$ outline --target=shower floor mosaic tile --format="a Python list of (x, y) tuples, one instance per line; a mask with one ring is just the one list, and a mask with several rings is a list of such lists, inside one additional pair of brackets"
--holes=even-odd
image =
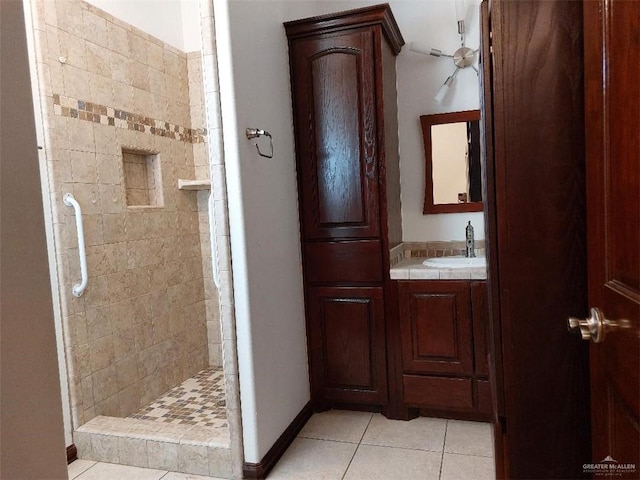
[(205, 369), (168, 392), (163, 396), (128, 417), (132, 418), (150, 420), (166, 423), (222, 428), (227, 427), (225, 391), (224, 386), (224, 372), (219, 366)]

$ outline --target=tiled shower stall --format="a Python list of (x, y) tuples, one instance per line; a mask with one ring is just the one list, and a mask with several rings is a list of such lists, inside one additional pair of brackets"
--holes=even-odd
[[(211, 1), (201, 0), (200, 9), (201, 51), (184, 52), (82, 0), (30, 0), (45, 154), (55, 259), (72, 426), (80, 457), (220, 476), (240, 475), (242, 456), (226, 198)], [(71, 287), (81, 279), (75, 213), (61, 201), (65, 193), (72, 193), (82, 207), (89, 281), (85, 294), (73, 297)], [(190, 405), (187, 399), (199, 396), (175, 393), (194, 386), (196, 378), (199, 391), (217, 391), (217, 398)], [(212, 233), (217, 245), (219, 288), (213, 282)], [(192, 189), (178, 189), (178, 180), (189, 180)], [(207, 424), (198, 422), (211, 414), (216, 420)], [(211, 198), (206, 185), (212, 183)]]

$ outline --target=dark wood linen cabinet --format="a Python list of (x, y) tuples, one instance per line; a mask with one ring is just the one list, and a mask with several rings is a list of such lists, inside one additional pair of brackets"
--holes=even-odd
[(284, 23), (289, 46), (296, 152), (307, 328), (311, 380), (312, 400), (317, 409), (349, 404), (379, 407), (387, 405), (386, 312), (386, 287), (389, 283), (389, 248), (401, 242), (395, 58), (404, 43), (388, 4)]

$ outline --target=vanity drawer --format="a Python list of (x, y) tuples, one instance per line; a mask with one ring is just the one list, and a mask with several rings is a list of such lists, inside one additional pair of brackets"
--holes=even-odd
[(429, 408), (446, 410), (451, 409), (473, 409), (473, 394), (472, 379), (468, 378), (450, 378), (415, 375), (403, 375), (404, 398), (405, 404)]
[(313, 283), (332, 282), (383, 282), (382, 255), (380, 240), (360, 240), (358, 241), (318, 242), (308, 242), (304, 244), (304, 261), (306, 280)]

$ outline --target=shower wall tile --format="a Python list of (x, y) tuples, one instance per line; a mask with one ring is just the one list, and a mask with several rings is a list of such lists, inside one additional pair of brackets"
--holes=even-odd
[(113, 325), (111, 321), (111, 310), (110, 306), (105, 306), (86, 310), (86, 314), (84, 315), (86, 323), (86, 332), (87, 336), (85, 341), (80, 343), (92, 342), (112, 334), (113, 332)]
[(98, 44), (86, 41), (87, 70), (92, 73), (105, 77), (111, 77), (111, 72), (110, 63), (104, 59), (109, 59), (111, 51)]
[(80, 4), (71, 1), (63, 0), (57, 0), (56, 5), (58, 9), (57, 20), (60, 29), (79, 36), (83, 36), (84, 27), (82, 10)]
[[(54, 92), (54, 94), (59, 93), (69, 96), (75, 96), (81, 98), (91, 98), (90, 81), (91, 74), (86, 70), (67, 64), (61, 64), (62, 68), (62, 72), (64, 89), (62, 92)], [(69, 109), (70, 105), (63, 103), (60, 107), (54, 106), (54, 112), (57, 114), (64, 112), (65, 107)], [(71, 116), (67, 114), (66, 116)]]
[(51, 193), (65, 191), (67, 186), (72, 182), (72, 171), (69, 159), (59, 159), (61, 160), (47, 162), (49, 182), (49, 186)]
[[(71, 151), (69, 164), (70, 168), (70, 179), (66, 174), (68, 172), (59, 172), (62, 173), (66, 173), (63, 178), (67, 181), (75, 183), (80, 183), (95, 184), (98, 180), (98, 172), (96, 156), (95, 152)], [(51, 162), (55, 164), (60, 162)]]
[(117, 416), (124, 417), (131, 411), (136, 409), (140, 402), (139, 385), (135, 383), (131, 385), (120, 390), (117, 395), (118, 405), (119, 410), (118, 411)]
[[(205, 277), (202, 262), (210, 263), (210, 256), (201, 243), (196, 193), (177, 191), (177, 178), (195, 178), (196, 147), (200, 175), (206, 173), (207, 163), (202, 154), (206, 133), (202, 108), (200, 52), (186, 54), (80, 0), (35, 0), (38, 73), (46, 119), (45, 141), (54, 219), (54, 235), (60, 279), (65, 351), (69, 361), (69, 379), (74, 428), (100, 414), (126, 416), (171, 387), (204, 368), (208, 362), (207, 321), (213, 321), (206, 306), (204, 282), (211, 282), (209, 268)], [(164, 207), (126, 207), (122, 155), (122, 148), (158, 154), (162, 181), (153, 184), (154, 192), (162, 188)], [(81, 298), (71, 296), (71, 287), (80, 277), (75, 219), (72, 209), (62, 204), (62, 194), (71, 191), (82, 205), (90, 284)], [(110, 451), (114, 461), (119, 456), (112, 446), (98, 444), (96, 448)]]
[(91, 32), (91, 41), (102, 47), (108, 47), (107, 24), (107, 20), (101, 16), (87, 9), (83, 9), (82, 15), (85, 32)]
[(71, 151), (83, 151), (96, 153), (95, 146), (94, 129), (92, 124), (75, 119), (69, 119), (69, 146)]
[(73, 66), (85, 71), (87, 70), (86, 49), (84, 38), (75, 35), (59, 29), (58, 35), (60, 47), (60, 55), (65, 58), (63, 64)]
[(130, 84), (130, 82), (128, 79), (127, 83), (122, 83), (116, 81), (112, 82), (112, 87), (115, 100), (118, 99), (118, 103), (121, 109), (126, 111), (130, 111), (134, 109), (133, 96), (133, 88)]
[[(89, 342), (90, 349), (90, 360), (91, 370), (94, 372), (102, 371), (104, 376), (104, 370), (115, 362), (115, 355), (112, 335), (107, 335), (91, 341)], [(99, 400), (105, 398), (110, 395), (106, 395), (99, 398)], [(111, 395), (116, 392), (110, 392)]]
[(132, 31), (128, 31), (128, 37), (130, 57), (135, 63), (133, 64), (141, 64), (148, 65), (148, 40), (144, 38), (138, 33)]
[(52, 62), (50, 63), (39, 63), (38, 65), (42, 67), (46, 76), (43, 80), (44, 89), (45, 95), (52, 96), (54, 91), (57, 92), (64, 91), (65, 88), (64, 83), (64, 77), (62, 67), (59, 63)]
[[(100, 370), (96, 371), (92, 374), (93, 380), (93, 388), (94, 400), (97, 404), (104, 400), (109, 398), (117, 393), (116, 372), (114, 365), (110, 365)], [(111, 350), (111, 355), (113, 355), (113, 350)], [(113, 357), (111, 357), (111, 362), (113, 362)], [(105, 337), (110, 340), (110, 337)]]
[(164, 73), (165, 69), (164, 56), (164, 51), (162, 45), (156, 44), (153, 42), (149, 42), (147, 46), (147, 64), (152, 68)]
[(107, 45), (110, 50), (126, 57), (130, 56), (128, 33), (126, 29), (116, 24), (118, 22), (108, 21), (107, 24)]

